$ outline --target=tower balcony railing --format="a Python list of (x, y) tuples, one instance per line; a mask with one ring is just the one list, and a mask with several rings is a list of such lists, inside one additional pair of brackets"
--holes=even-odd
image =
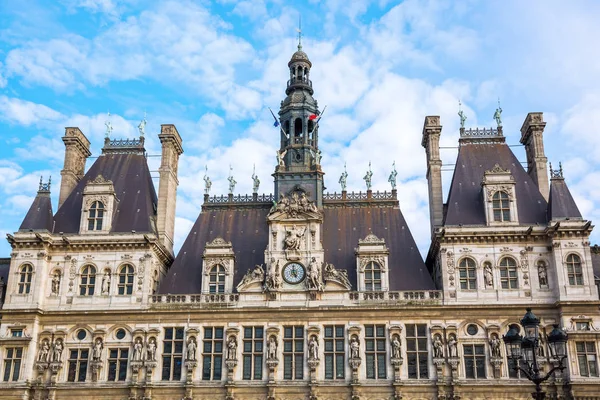
[(312, 82), (311, 80), (304, 77), (305, 78), (293, 78), (287, 81), (287, 87), (289, 87), (293, 85), (297, 85), (300, 84), (308, 86), (312, 88)]

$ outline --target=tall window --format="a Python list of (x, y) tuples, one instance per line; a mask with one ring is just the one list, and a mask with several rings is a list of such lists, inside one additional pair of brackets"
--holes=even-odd
[(261, 380), (263, 371), (263, 353), (264, 331), (264, 327), (244, 327), (243, 354), (243, 380)]
[(165, 328), (165, 337), (163, 342), (162, 373), (162, 380), (167, 381), (171, 380), (173, 381), (177, 381), (181, 379), (184, 332), (183, 328), (168, 327), (170, 328)]
[(73, 349), (69, 351), (68, 370), (68, 382), (84, 382), (86, 381), (89, 353), (89, 349)]
[(465, 258), (461, 260), (459, 265), (460, 287), (464, 290), (473, 290), (477, 289), (476, 282), (476, 264), (474, 260), (470, 258)]
[(591, 341), (584, 342), (576, 342), (576, 348), (579, 367), (580, 376), (593, 377), (599, 377), (598, 372), (597, 355), (596, 351), (595, 342)]
[(412, 379), (428, 379), (428, 357), (427, 334), (427, 324), (406, 324), (406, 331), (407, 352), (408, 366), (408, 376)]
[(500, 275), (501, 287), (504, 289), (518, 289), (518, 272), (516, 262), (513, 258), (506, 257), (501, 260), (499, 269), (500, 271)]
[(19, 294), (28, 294), (30, 293), (32, 277), (33, 269), (32, 265), (28, 264), (24, 264), (21, 268), (19, 272), (19, 276), (18, 291)]
[(104, 205), (101, 201), (96, 201), (92, 203), (92, 204), (88, 212), (88, 230), (91, 231), (98, 230), (102, 230), (104, 211)]
[(17, 381), (19, 380), (23, 351), (23, 347), (9, 347), (5, 349), (4, 366), (4, 370), (3, 381), (7, 382), (12, 381)]
[(581, 264), (581, 260), (579, 256), (575, 254), (571, 254), (567, 256), (566, 264), (567, 262), (567, 267), (569, 283), (571, 285), (584, 285), (583, 277), (583, 273)]
[(366, 375), (367, 379), (386, 379), (386, 348), (385, 325), (365, 325), (365, 344), (366, 366)]
[(226, 276), (225, 269), (222, 265), (218, 264), (211, 268), (209, 275), (209, 293), (213, 294), (216, 293), (225, 293), (225, 280)]
[(221, 380), (222, 372), (223, 346), (224, 342), (223, 327), (207, 327), (204, 329), (203, 352), (203, 359), (202, 380), (212, 380), (219, 381)]
[(494, 219), (494, 221), (501, 222), (506, 222), (511, 220), (510, 215), (509, 197), (507, 193), (503, 191), (498, 191), (493, 195), (492, 204)]
[(463, 349), (465, 368), (465, 372), (466, 378), (473, 379), (486, 379), (485, 351), (485, 345), (481, 344), (463, 344)]
[(119, 279), (118, 284), (118, 295), (131, 295), (133, 291), (134, 271), (133, 266), (126, 264), (121, 267), (119, 271), (118, 278)]
[(96, 274), (96, 268), (91, 265), (87, 265), (82, 269), (80, 283), (80, 295), (85, 296), (90, 296), (94, 294)]
[(303, 379), (304, 341), (304, 326), (286, 326), (284, 329), (283, 349), (284, 369), (284, 379), (289, 380), (299, 380)]
[(375, 262), (369, 262), (366, 266), (364, 271), (365, 291), (381, 291), (381, 267), (379, 263)]
[(109, 349), (108, 364), (108, 381), (126, 381), (128, 362), (128, 357), (129, 349), (125, 348), (116, 348), (112, 349)]
[(324, 342), (325, 372), (325, 379), (345, 379), (345, 367), (344, 363), (345, 357), (344, 325), (326, 325), (324, 328)]

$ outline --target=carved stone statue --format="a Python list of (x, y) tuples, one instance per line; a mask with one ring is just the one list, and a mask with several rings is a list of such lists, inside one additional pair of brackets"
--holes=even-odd
[(155, 338), (150, 338), (147, 344), (147, 358), (145, 358), (149, 361), (156, 361), (156, 349), (157, 347)]
[(395, 160), (393, 164), (393, 169), (388, 179), (388, 182), (391, 184), (392, 190), (396, 190), (396, 186), (397, 184), (396, 180), (397, 178), (397, 174), (398, 174), (395, 167)]
[(54, 295), (58, 295), (60, 291), (61, 275), (60, 271), (56, 271), (53, 275), (52, 279), (51, 288), (51, 293)]
[(300, 250), (303, 241), (306, 228), (300, 228), (295, 225), (290, 230), (286, 230), (286, 237), (284, 240), (284, 248), (287, 250)]
[(258, 193), (260, 182), (260, 181), (257, 175), (256, 175), (254, 171), (252, 176), (253, 184), (253, 193)]
[(277, 151), (276, 154), (278, 166), (283, 167), (285, 166), (284, 158), (287, 152), (287, 150), (283, 150), (285, 151)]
[(63, 340), (59, 338), (54, 341), (53, 348), (52, 361), (55, 362), (61, 362), (62, 360), (62, 353), (64, 348), (63, 341)]
[(232, 174), (232, 168), (230, 165), (230, 174), (228, 178), (229, 184), (229, 194), (233, 194), (235, 187), (235, 186), (237, 183)]
[(311, 336), (311, 337), (309, 341), (308, 348), (308, 355), (309, 359), (314, 360), (318, 360), (319, 358), (319, 346), (318, 341), (315, 335)]
[(339, 179), (339, 182), (341, 186), (341, 190), (344, 191), (346, 191), (346, 187), (348, 174), (346, 168), (346, 163), (344, 166), (344, 171), (341, 175)]
[(491, 353), (491, 357), (497, 358), (501, 358), (501, 352), (500, 348), (501, 346), (501, 342), (497, 335), (492, 335), (492, 336), (489, 342), (490, 344)]
[(498, 107), (495, 111), (493, 118), (496, 120), (497, 124), (498, 127), (502, 127), (501, 114), (503, 110), (502, 109), (500, 106), (500, 102), (498, 99)]
[(142, 361), (143, 348), (142, 339), (138, 337), (135, 341), (134, 345), (132, 361)]
[(540, 263), (538, 266), (538, 273), (539, 283), (541, 287), (548, 287), (548, 282), (547, 269), (545, 264)]
[(229, 360), (237, 360), (237, 340), (235, 336), (230, 336), (230, 337), (227, 343), (227, 348), (226, 359)]
[(139, 129), (140, 136), (144, 136), (145, 134), (145, 128), (147, 124), (146, 118), (146, 114), (145, 112), (144, 118), (140, 123), (138, 126), (138, 131)]
[(192, 336), (188, 341), (187, 345), (186, 360), (191, 361), (196, 361), (196, 348), (197, 350), (196, 339)]
[(321, 275), (320, 266), (315, 257), (312, 257), (312, 259), (308, 266), (306, 285), (308, 289), (317, 290), (322, 290), (323, 286), (321, 280)]
[(207, 174), (207, 165), (206, 167), (205, 174), (203, 178), (203, 179), (205, 183), (205, 194), (210, 194), (211, 186), (212, 188), (212, 183), (208, 175)]
[[(109, 138), (113, 130), (112, 124), (111, 124), (110, 120), (108, 120), (105, 122), (106, 130), (106, 137)], [(110, 118), (110, 112), (108, 112), (108, 118)]]
[(460, 119), (460, 124), (461, 128), (464, 128), (465, 120), (466, 122), (467, 118), (463, 111), (460, 107), (461, 107), (461, 103), (459, 100), (459, 110), (458, 114)]
[(271, 213), (277, 211), (286, 213), (288, 217), (297, 218), (299, 212), (310, 212), (319, 213), (318, 206), (307, 197), (306, 193), (301, 190), (295, 190), (286, 196), (284, 193), (280, 193), (278, 201), (271, 210)]
[(353, 336), (350, 342), (350, 358), (355, 359), (359, 359), (360, 357), (360, 345), (356, 336)]
[(279, 261), (272, 258), (269, 266), (267, 276), (265, 282), (264, 289), (268, 291), (278, 289), (281, 285), (281, 279), (279, 269)]
[(94, 343), (93, 345), (92, 352), (92, 360), (95, 361), (100, 361), (102, 356), (103, 343), (101, 338), (97, 338)]
[(101, 294), (104, 295), (108, 295), (110, 291), (111, 277), (110, 273), (107, 271), (105, 271), (102, 278), (101, 289)]
[(398, 359), (401, 358), (401, 343), (399, 337), (396, 335), (394, 335), (391, 342), (392, 352), (392, 358)]
[(457, 358), (458, 357), (457, 346), (457, 341), (454, 335), (450, 336), (450, 337), (448, 341), (448, 351), (449, 357), (453, 358)]
[(434, 354), (434, 358), (443, 358), (443, 344), (439, 335), (435, 335), (433, 343)]
[(277, 340), (276, 338), (273, 334), (269, 339), (267, 346), (267, 359), (270, 360), (276, 360), (277, 358)]
[(40, 362), (48, 362), (50, 357), (50, 348), (49, 341), (48, 339), (44, 339), (41, 344), (38, 352), (38, 356), (37, 361)]
[(250, 283), (255, 282), (263, 282), (265, 275), (264, 270), (262, 265), (256, 265), (252, 270), (248, 270), (247, 272), (238, 286), (238, 288), (242, 287)]
[(486, 287), (492, 287), (493, 285), (493, 274), (491, 265), (488, 263), (486, 263), (484, 269), (484, 282)]
[(336, 269), (334, 265), (330, 263), (328, 264), (323, 263), (324, 265), (324, 272), (323, 276), (325, 281), (331, 280), (337, 282), (350, 289), (351, 287), (346, 270), (340, 269), (341, 270)]
[(373, 174), (371, 170), (371, 162), (369, 162), (369, 168), (366, 174), (363, 178), (364, 179), (366, 184), (367, 190), (371, 190), (372, 182), (372, 178)]

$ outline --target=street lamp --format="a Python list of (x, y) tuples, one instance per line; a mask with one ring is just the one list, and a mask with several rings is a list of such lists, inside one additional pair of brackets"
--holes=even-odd
[(558, 363), (545, 375), (540, 374), (537, 357), (539, 346), (539, 327), (540, 321), (533, 313), (531, 308), (527, 308), (527, 312), (520, 322), (524, 329), (524, 336), (519, 335), (518, 328), (514, 326), (510, 328), (506, 335), (503, 336), (507, 352), (508, 357), (513, 360), (513, 367), (515, 371), (520, 371), (531, 381), (536, 385), (536, 392), (532, 393), (533, 400), (544, 400), (545, 394), (541, 389), (541, 384), (555, 374), (556, 370), (562, 370), (566, 367), (562, 365), (567, 356), (566, 349), (567, 335), (556, 324), (547, 339), (550, 352), (550, 357)]

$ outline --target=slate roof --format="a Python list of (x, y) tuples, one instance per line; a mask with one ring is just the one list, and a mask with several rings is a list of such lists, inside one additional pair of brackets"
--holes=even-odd
[[(389, 250), (389, 274), (390, 290), (431, 290), (435, 288), (404, 218), (399, 208), (381, 207), (366, 207), (362, 208), (325, 208), (322, 235), (326, 262), (334, 264), (338, 269), (346, 269), (354, 290), (356, 290), (356, 266), (355, 249), (358, 245), (358, 240), (372, 233), (380, 238), (384, 238)], [(232, 243), (236, 258), (233, 285), (234, 289), (249, 269), (264, 262), (264, 252), (268, 244), (268, 226), (266, 220), (271, 205), (267, 204), (264, 208), (229, 210), (208, 210), (201, 213), (184, 243), (167, 275), (162, 281), (158, 292), (162, 294), (183, 294), (200, 293), (202, 286), (202, 257), (206, 243), (219, 236)]]
[(45, 190), (40, 190), (34, 200), (19, 229), (19, 231), (27, 231), (34, 230), (32, 231), (46, 230), (50, 232), (52, 231), (53, 221), (53, 213), (50, 195), (50, 192)]
[(537, 186), (510, 149), (505, 143), (491, 143), (487, 144), (475, 143), (467, 143), (460, 146), (457, 160), (446, 206), (444, 225), (486, 225), (481, 183), (486, 170), (491, 170), (496, 163), (505, 169), (509, 169), (515, 180), (515, 187), (517, 202), (518, 217), (521, 224), (547, 224), (547, 202), (541, 194)]
[(102, 175), (105, 179), (112, 181), (114, 185), (117, 201), (111, 229), (112, 233), (138, 232), (156, 232), (155, 223), (157, 197), (145, 156), (141, 154), (103, 154), (97, 159), (61, 206), (54, 217), (55, 223), (54, 232), (79, 233), (83, 194), (83, 190), (88, 181), (95, 179), (98, 175)]
[(600, 246), (596, 245), (593, 246), (591, 246), (591, 253), (592, 265), (595, 277), (600, 280)]
[(8, 282), (9, 272), (10, 263), (11, 259), (9, 258), (0, 258), (0, 277), (4, 283), (5, 284), (3, 294), (2, 292), (2, 297), (0, 297), (0, 304), (4, 303), (4, 299), (6, 294), (6, 286)]
[(575, 219), (582, 219), (582, 216), (572, 196), (564, 179), (562, 178), (552, 178), (549, 195), (548, 210), (547, 214), (548, 220)]

